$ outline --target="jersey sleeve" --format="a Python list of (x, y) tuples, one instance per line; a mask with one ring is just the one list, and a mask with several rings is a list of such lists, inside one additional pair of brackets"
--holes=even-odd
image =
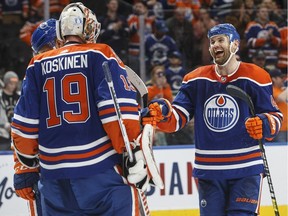
[(38, 142), (39, 120), (39, 89), (37, 79), (34, 75), (34, 66), (31, 62), (26, 71), (26, 75), (22, 83), (22, 89), (20, 97), (16, 105), (14, 110), (14, 114), (11, 125), (11, 132), (13, 145), (15, 151), (25, 157), (34, 156), (38, 154)]
[[(115, 89), (117, 99), (117, 103), (119, 104), (121, 114), (128, 136), (130, 142), (136, 139), (140, 132), (139, 113), (138, 108), (138, 104), (136, 100), (136, 92), (127, 79), (127, 74), (125, 69), (123, 63), (118, 61), (116, 56), (112, 54), (109, 59), (104, 61), (108, 61), (109, 67), (111, 72), (113, 84)], [(125, 147), (123, 138), (119, 124), (116, 111), (114, 105), (109, 89), (108, 85), (105, 79), (103, 68), (99, 68), (99, 72), (101, 79), (99, 86), (97, 90), (99, 98), (97, 104), (99, 111), (99, 115), (105, 130), (111, 140), (112, 144), (114, 148), (118, 153), (122, 153)]]

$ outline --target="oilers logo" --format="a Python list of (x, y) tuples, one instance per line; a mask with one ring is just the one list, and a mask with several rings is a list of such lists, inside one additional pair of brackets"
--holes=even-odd
[(234, 127), (237, 122), (239, 118), (239, 109), (238, 105), (234, 99), (234, 98), (228, 95), (224, 94), (216, 94), (211, 97), (205, 102), (203, 115), (206, 126), (211, 130), (215, 132), (224, 132)]

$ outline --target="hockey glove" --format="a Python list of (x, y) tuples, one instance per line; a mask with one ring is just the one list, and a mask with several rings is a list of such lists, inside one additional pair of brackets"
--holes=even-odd
[(135, 160), (132, 164), (127, 157), (126, 164), (128, 170), (128, 174), (127, 178), (129, 183), (133, 184), (138, 188), (143, 190), (144, 191), (146, 190), (149, 183), (149, 179), (147, 167), (145, 159), (142, 151), (140, 148), (140, 146), (136, 146), (132, 151), (134, 155), (134, 160)]
[(141, 115), (142, 121), (142, 125), (150, 124), (154, 126), (155, 127), (158, 122), (163, 121), (164, 121), (171, 116), (172, 112), (172, 107), (170, 103), (167, 99), (162, 98), (160, 99), (153, 100), (149, 103), (148, 108), (149, 106), (149, 112), (147, 112), (147, 108), (145, 108)]
[(25, 172), (27, 173), (18, 174), (14, 174), (14, 188), (17, 195), (24, 199), (32, 201), (35, 199), (35, 195), (33, 189), (34, 184), (38, 184), (37, 183), (39, 179), (39, 173), (35, 172)]
[(164, 185), (155, 162), (152, 148), (152, 144), (154, 131), (152, 125), (147, 124), (144, 127), (142, 134), (140, 134), (136, 140), (132, 143), (133, 147), (134, 159), (134, 163), (130, 163), (127, 157), (126, 165), (128, 172), (128, 177), (127, 175), (128, 182), (134, 184), (136, 187), (145, 191), (150, 183), (162, 189)]
[(245, 125), (246, 129), (250, 136), (251, 137), (254, 139), (262, 139), (263, 137), (268, 139), (273, 138), (276, 134), (277, 130), (276, 129), (276, 124), (275, 120), (272, 115), (268, 114), (269, 113), (265, 113), (263, 114), (257, 114), (256, 117), (251, 117), (247, 119), (246, 118)]

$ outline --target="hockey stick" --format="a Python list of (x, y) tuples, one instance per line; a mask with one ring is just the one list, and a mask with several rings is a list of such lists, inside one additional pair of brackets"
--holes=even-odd
[(125, 126), (123, 122), (123, 121), (120, 109), (115, 90), (110, 69), (107, 61), (105, 61), (104, 63), (103, 61), (102, 67), (104, 71), (105, 78), (108, 85), (109, 89), (113, 102), (117, 116), (117, 117), (124, 142), (128, 155), (129, 160), (132, 164), (134, 162), (134, 158), (132, 152), (129, 140)]
[[(104, 71), (105, 78), (108, 85), (111, 96), (113, 101), (114, 107), (116, 111), (117, 117), (121, 131), (121, 132), (125, 145), (128, 155), (129, 161), (134, 164), (135, 162), (134, 156), (132, 152), (130, 144), (125, 125), (124, 125), (122, 117), (121, 112), (117, 98), (114, 86), (110, 69), (107, 61), (105, 61), (104, 63), (103, 61), (102, 67)], [(136, 187), (138, 193), (139, 199), (141, 203), (141, 211), (144, 216), (148, 216), (149, 215), (149, 211), (147, 208), (147, 207), (143, 200), (143, 196), (145, 197), (144, 193), (139, 189)], [(147, 209), (148, 210), (148, 214), (147, 211)]]
[[(258, 142), (260, 149), (262, 153), (262, 157), (264, 165), (265, 175), (266, 173), (269, 189), (271, 198), (275, 215), (276, 216), (280, 216), (275, 194), (274, 189), (272, 182), (272, 178), (271, 177), (267, 159), (263, 143), (261, 139), (259, 139)], [(245, 102), (249, 107), (251, 113), (254, 118), (256, 115), (254, 105), (250, 96), (244, 91), (240, 88), (236, 86), (232, 85), (228, 85), (226, 88), (227, 91), (229, 95), (239, 98)]]
[(148, 101), (148, 91), (147, 87), (143, 81), (137, 74), (137, 73), (132, 70), (131, 68), (126, 65), (125, 64), (126, 73), (127, 71), (128, 78), (132, 84), (137, 90), (140, 94), (143, 101), (143, 107), (147, 107)]
[[(143, 81), (131, 68), (126, 65), (125, 66), (128, 77), (129, 80), (132, 84), (137, 90), (140, 94), (143, 100), (143, 106), (141, 107), (146, 108), (148, 105), (148, 91), (147, 87)], [(150, 180), (150, 184), (155, 186), (155, 182), (157, 181), (157, 186), (161, 189), (165, 188), (164, 187), (164, 184), (160, 176), (156, 175), (157, 174), (155, 173), (159, 173), (158, 169), (155, 165), (151, 165), (149, 171), (154, 174), (153, 177), (154, 177), (152, 182), (152, 180)], [(149, 127), (154, 128), (153, 127), (150, 123), (150, 125), (147, 124), (143, 127)], [(145, 157), (152, 159), (149, 154), (145, 154)], [(145, 148), (148, 152), (148, 150), (144, 144), (143, 149), (144, 150)], [(151, 155), (153, 155), (152, 151), (150, 149)], [(153, 133), (152, 138), (154, 135), (154, 129), (153, 129)], [(153, 156), (152, 156), (153, 158), (155, 157)]]
[(27, 201), (29, 202), (30, 211), (30, 215), (33, 216), (41, 216), (43, 215), (42, 212), (41, 200), (41, 196), (40, 192), (38, 188), (38, 183), (35, 183), (33, 186), (33, 188), (35, 196), (35, 200), (31, 201)]

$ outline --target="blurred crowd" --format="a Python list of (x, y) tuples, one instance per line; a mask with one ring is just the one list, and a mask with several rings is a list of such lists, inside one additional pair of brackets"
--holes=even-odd
[[(144, 50), (145, 56), (146, 75), (141, 77), (146, 82), (149, 93), (149, 100), (162, 97), (171, 101), (181, 85), (182, 80), (185, 74), (202, 65), (213, 64), (208, 48), (210, 44), (206, 34), (210, 28), (219, 23), (231, 23), (236, 27), (241, 37), (240, 48), (237, 54), (240, 61), (251, 62), (265, 69), (270, 73), (273, 83), (275, 100), (285, 117), (283, 124), (282, 133), (276, 141), (287, 142), (287, 66), (288, 62), (287, 43), (287, 1), (275, 0), (144, 0), (100, 0), (94, 1), (82, 0), (84, 4), (95, 12), (98, 20), (101, 24), (101, 32), (97, 42), (109, 44), (123, 61), (139, 74), (140, 68), (140, 53)], [(21, 87), (21, 81), (24, 77), (26, 68), (32, 56), (30, 40), (33, 32), (44, 19), (45, 4), (44, 0), (26, 0), (4, 1), (0, 0), (0, 75), (1, 84), (0, 99), (0, 146), (9, 140), (10, 129), (7, 123), (11, 120), (10, 116), (18, 97), (18, 92)], [(182, 130), (173, 134), (165, 134), (157, 133), (154, 145), (190, 144), (194, 143), (193, 120)], [(49, 17), (58, 19), (62, 10), (67, 4), (79, 1), (67, 0), (49, 0)], [(143, 50), (140, 49), (141, 36), (144, 36)], [(5, 122), (1, 119), (5, 113), (7, 117)], [(144, 18), (142, 28), (140, 16)], [(8, 84), (13, 90), (7, 91)]]

